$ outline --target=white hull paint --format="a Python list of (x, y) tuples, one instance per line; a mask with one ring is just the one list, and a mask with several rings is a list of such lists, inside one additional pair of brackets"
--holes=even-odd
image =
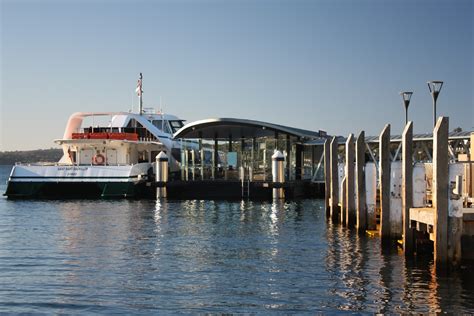
[(86, 166), (57, 165), (53, 166), (35, 165), (16, 165), (12, 170), (9, 180), (9, 182), (95, 182), (138, 182), (146, 179), (149, 170), (154, 167), (152, 163), (140, 163), (135, 165), (113, 166), (98, 166), (94, 165)]

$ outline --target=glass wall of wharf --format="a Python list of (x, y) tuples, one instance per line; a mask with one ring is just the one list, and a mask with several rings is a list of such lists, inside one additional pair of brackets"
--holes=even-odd
[(186, 181), (217, 180), (272, 181), (272, 156), (277, 149), (285, 155), (285, 177), (287, 181), (311, 179), (316, 171), (323, 168), (321, 147), (301, 145), (297, 137), (284, 135), (278, 135), (274, 137), (267, 137), (236, 139), (197, 139), (181, 141), (181, 179)]

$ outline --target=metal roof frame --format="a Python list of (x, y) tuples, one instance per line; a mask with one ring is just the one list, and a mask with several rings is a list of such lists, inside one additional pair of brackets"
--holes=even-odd
[(187, 124), (177, 131), (173, 136), (175, 139), (184, 138), (190, 139), (195, 138), (205, 138), (209, 139), (220, 138), (228, 138), (230, 137), (234, 139), (260, 137), (275, 136), (275, 133), (284, 134), (297, 137), (303, 140), (308, 140), (320, 138), (320, 133), (318, 132), (301, 129), (265, 122), (245, 119), (229, 118), (211, 118), (197, 121)]

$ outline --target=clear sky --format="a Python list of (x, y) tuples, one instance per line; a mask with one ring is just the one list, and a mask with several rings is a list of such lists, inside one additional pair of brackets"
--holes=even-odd
[(378, 135), (386, 123), (392, 124), (392, 134), (400, 134), (404, 124), (404, 111), (399, 91), (414, 90), (408, 117), (414, 121), (415, 132), (430, 132), (432, 128), (432, 103), (426, 80), (444, 80), (445, 84), (438, 100), (438, 115), (450, 116), (450, 128), (460, 127), (464, 130), (474, 130), (473, 53), (473, 0), (382, 0), (272, 1), (268, 0), (208, 1), (108, 1), (1, 0), (1, 75), (0, 150), (18, 150), (54, 147), (52, 140), (61, 137), (70, 113), (81, 111), (126, 111), (138, 102), (134, 91), (139, 71), (144, 73), (144, 105), (158, 108), (161, 95), (165, 111), (190, 121), (213, 117), (234, 117), (260, 120), (313, 130), (324, 129), (330, 134), (345, 135), (365, 130), (367, 135)]

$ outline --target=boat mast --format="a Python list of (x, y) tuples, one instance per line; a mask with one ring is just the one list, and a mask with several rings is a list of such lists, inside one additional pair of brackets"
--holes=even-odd
[(137, 85), (136, 91), (139, 98), (139, 114), (142, 115), (143, 111), (142, 92), (143, 94), (142, 85), (142, 81), (143, 77), (141, 72), (139, 78)]

